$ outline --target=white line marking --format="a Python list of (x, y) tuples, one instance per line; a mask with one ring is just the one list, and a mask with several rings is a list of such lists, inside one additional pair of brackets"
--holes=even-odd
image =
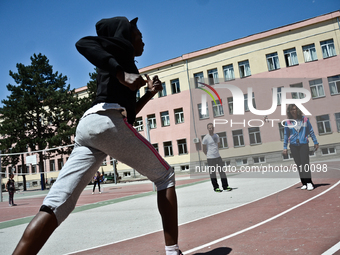
[[(340, 183), (340, 181), (338, 181), (338, 182), (328, 189), (313, 197), (291, 208), (264, 221), (250, 227), (234, 233), (230, 235), (226, 236), (216, 240), (203, 245), (197, 247), (187, 251), (182, 252), (185, 254), (188, 254), (199, 250), (215, 244), (235, 236), (243, 233), (247, 231), (255, 228), (273, 220), (297, 208), (320, 196), (321, 196), (334, 188)], [(332, 249), (334, 247), (333, 245)]]
[[(300, 182), (298, 182), (296, 183), (291, 185), (287, 187), (257, 199), (251, 201), (222, 211), (212, 214), (183, 223), (178, 226), (180, 226), (191, 223), (197, 221), (222, 213), (241, 207), (252, 203), (268, 197), (287, 189), (295, 185)], [(75, 254), (81, 252), (99, 248), (106, 246), (111, 245), (122, 242), (145, 236), (151, 234), (161, 231), (163, 231), (163, 229), (159, 229), (159, 230), (154, 231), (140, 235), (128, 238), (118, 241), (101, 245), (85, 249), (77, 251), (71, 253), (67, 253), (67, 255)]]
[(339, 250), (340, 250), (340, 242), (339, 242), (336, 244), (328, 250), (321, 254), (324, 255), (332, 255)]

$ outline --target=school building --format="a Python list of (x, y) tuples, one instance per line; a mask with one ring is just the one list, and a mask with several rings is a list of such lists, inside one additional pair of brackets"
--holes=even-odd
[[(207, 132), (207, 123), (215, 123), (215, 132), (220, 136), (220, 154), (226, 165), (238, 166), (283, 162), (293, 162), (291, 155), (283, 159), (283, 127), (281, 122), (286, 119), (286, 107), (289, 102), (301, 103), (304, 108), (303, 113), (309, 118), (321, 148), (317, 152), (310, 151), (311, 161), (318, 161), (335, 157), (339, 158), (340, 146), (340, 10), (330, 13), (273, 29), (193, 52), (140, 69), (140, 74), (158, 75), (164, 88), (142, 110), (137, 116), (135, 127), (142, 135), (149, 139), (151, 143), (176, 171), (188, 171), (193, 164), (206, 164), (206, 157), (203, 153), (201, 143), (204, 136)], [(45, 165), (51, 176), (56, 177), (67, 158), (58, 158), (48, 160)], [(122, 179), (128, 179), (138, 175), (136, 171), (118, 161), (117, 168)], [(113, 159), (108, 156), (99, 170), (108, 173), (113, 171)], [(35, 166), (29, 165), (27, 179), (39, 179)], [(75, 90), (86, 97), (86, 86)], [(138, 97), (142, 97), (145, 92), (144, 88), (138, 91)], [(231, 91), (232, 86), (237, 87), (237, 94)], [(309, 147), (314, 147), (311, 139)]]

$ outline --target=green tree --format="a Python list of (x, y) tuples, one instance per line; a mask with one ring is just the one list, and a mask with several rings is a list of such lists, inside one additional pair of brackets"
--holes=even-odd
[[(13, 78), (17, 85), (8, 84), (7, 89), (12, 93), (4, 100), (2, 100), (3, 106), (0, 110), (1, 121), (0, 126), (0, 134), (2, 138), (0, 147), (1, 151), (10, 153), (27, 151), (27, 147), (31, 148), (32, 152), (71, 144), (71, 137), (74, 135), (76, 126), (83, 112), (83, 100), (79, 100), (74, 90), (70, 90), (70, 85), (66, 85), (67, 77), (57, 72), (54, 73), (47, 57), (41, 54), (31, 56), (31, 65), (26, 66), (22, 64), (17, 64), (18, 73), (9, 72), (10, 76)], [(57, 153), (62, 154), (69, 154), (73, 147), (66, 147), (57, 150), (44, 152), (39, 152), (38, 156), (39, 168), (40, 173), (44, 173), (44, 167), (43, 160), (52, 157)], [(14, 156), (6, 157), (3, 161), (3, 165), (10, 164), (15, 165), (19, 160), (18, 156)], [(41, 174), (42, 188), (44, 188), (44, 179), (43, 174)], [(23, 166), (23, 170), (27, 168)]]

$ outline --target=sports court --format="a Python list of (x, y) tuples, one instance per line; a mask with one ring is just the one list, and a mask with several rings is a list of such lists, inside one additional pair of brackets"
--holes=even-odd
[[(327, 174), (313, 173), (313, 180), (316, 188), (312, 191), (301, 190), (298, 175), (294, 178), (249, 178), (245, 172), (228, 176), (229, 184), (235, 189), (230, 192), (214, 193), (209, 178), (192, 179), (188, 174), (178, 174), (176, 179), (179, 210), (179, 246), (184, 254), (202, 254), (213, 255), (236, 254), (340, 254), (340, 173), (339, 160), (321, 162), (327, 165)], [(148, 180), (121, 184), (102, 184), (102, 194), (92, 194), (92, 186), (88, 186), (83, 192), (74, 211), (50, 238), (39, 254), (53, 255), (60, 254), (165, 254), (161, 221), (157, 210), (156, 197), (152, 184)], [(38, 210), (47, 191), (36, 190), (32, 191), (20, 192), (13, 197), (17, 207), (8, 207), (7, 193), (4, 193), (4, 202), (0, 204), (0, 240), (1, 254), (11, 254), (29, 221)]]

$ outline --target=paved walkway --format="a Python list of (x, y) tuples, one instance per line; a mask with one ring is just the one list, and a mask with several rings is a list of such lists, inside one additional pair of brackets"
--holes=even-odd
[[(177, 190), (179, 206), (179, 244), (184, 254), (206, 254), (210, 255), (239, 254), (322, 254), (332, 254), (340, 251), (340, 223), (338, 219), (340, 214), (340, 175), (339, 160), (322, 163), (327, 165), (327, 173), (313, 173), (313, 179), (317, 189), (311, 191), (301, 190), (296, 173), (294, 178), (275, 178), (274, 174), (262, 178), (246, 173), (229, 176), (229, 183), (235, 189), (231, 192), (214, 193), (209, 179), (193, 179), (185, 175), (177, 175)], [(63, 224), (59, 227), (48, 241), (39, 254), (118, 254), (122, 255), (133, 254), (164, 254), (164, 244), (160, 218), (157, 210), (156, 195), (150, 182), (143, 181), (132, 183), (103, 185), (103, 193), (92, 195), (91, 185), (83, 191), (75, 210)], [(6, 201), (0, 204), (0, 240), (1, 254), (11, 254), (29, 221), (39, 208), (46, 191), (30, 191), (15, 195), (17, 207), (9, 207)]]

